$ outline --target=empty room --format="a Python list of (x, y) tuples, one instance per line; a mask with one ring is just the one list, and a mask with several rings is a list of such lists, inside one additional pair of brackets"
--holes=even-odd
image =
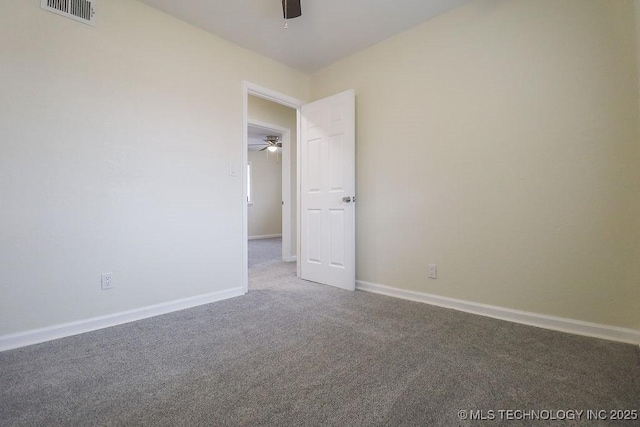
[(0, 426), (189, 425), (224, 426), (639, 425), (640, 415), (640, 0), (0, 0)]

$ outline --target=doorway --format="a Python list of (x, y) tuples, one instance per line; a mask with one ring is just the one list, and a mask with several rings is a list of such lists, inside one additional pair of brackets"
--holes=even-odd
[(243, 191), (244, 201), (243, 205), (242, 276), (244, 292), (248, 291), (249, 278), (248, 273), (247, 178), (247, 161), (249, 110), (251, 97), (256, 98), (294, 109), (296, 113), (296, 161), (289, 160), (296, 168), (295, 178), (296, 184), (288, 187), (300, 199), (289, 205), (296, 220), (296, 231), (292, 246), (296, 248), (296, 275), (300, 278), (348, 290), (355, 290), (355, 91), (351, 89), (307, 104), (277, 92), (244, 81), (243, 86)]
[[(288, 262), (295, 261), (295, 245), (292, 245), (292, 237), (295, 236), (294, 224), (291, 220), (291, 166), (289, 160), (292, 140), (291, 129), (259, 121), (250, 118), (247, 129), (248, 138), (247, 189), (249, 257), (249, 268), (258, 261), (277, 260)], [(250, 111), (284, 113), (282, 122), (290, 121), (295, 126), (295, 111), (286, 111), (284, 107), (270, 105), (271, 101), (263, 101), (250, 97)]]
[(242, 217), (245, 227), (246, 245), (243, 267), (247, 268), (245, 290), (248, 291), (248, 281), (249, 267), (259, 264), (263, 266), (271, 262), (283, 262), (294, 263), (297, 258), (298, 247), (297, 228), (297, 156), (298, 114), (296, 104), (266, 95), (264, 89), (256, 95), (247, 83), (245, 89), (245, 162), (244, 184), (246, 205)]

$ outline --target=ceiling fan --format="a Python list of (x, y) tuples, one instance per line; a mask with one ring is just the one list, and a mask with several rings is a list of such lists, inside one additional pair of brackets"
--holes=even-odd
[(262, 140), (266, 141), (264, 143), (254, 144), (248, 144), (251, 146), (259, 146), (266, 145), (265, 147), (258, 151), (263, 151), (267, 150), (270, 152), (276, 152), (278, 148), (282, 148), (282, 144), (280, 141), (280, 137), (273, 135), (268, 135)]
[(284, 17), (285, 20), (299, 17), (302, 15), (301, 6), (301, 0), (282, 0), (282, 4)]
[(282, 0), (282, 4), (284, 19), (285, 20), (284, 29), (288, 29), (288, 20), (302, 16), (301, 5), (301, 0)]

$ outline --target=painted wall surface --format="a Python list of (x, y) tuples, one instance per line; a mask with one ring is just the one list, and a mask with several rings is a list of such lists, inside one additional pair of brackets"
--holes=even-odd
[[(311, 99), (318, 99), (354, 87), (357, 95), (357, 279), (389, 286), (550, 315), (639, 329), (640, 275), (638, 264), (640, 237), (640, 142), (634, 6), (633, 1), (569, 0), (478, 0), (361, 52), (311, 76)], [(427, 263), (438, 264), (438, 280), (427, 279)]]
[[(296, 110), (264, 99), (253, 96), (249, 96), (248, 109), (248, 117), (251, 119), (290, 129), (291, 153), (291, 197), (292, 199), (290, 204), (292, 229), (291, 238), (291, 246), (293, 254), (296, 254), (297, 240), (296, 226), (297, 220), (296, 212), (297, 198), (297, 171), (296, 167), (297, 149), (297, 115)], [(249, 230), (249, 235), (252, 235), (251, 230)]]
[[(638, 126), (640, 129), (640, 0), (635, 0), (636, 37), (636, 52), (638, 79), (638, 102), (639, 106), (638, 117)], [(637, 290), (635, 311), (640, 313), (640, 286), (636, 286)], [(638, 205), (637, 209), (639, 213), (636, 217), (637, 219), (637, 229), (640, 230), (640, 197), (636, 197), (635, 200)], [(636, 262), (636, 270), (632, 277), (640, 278), (640, 262)], [(640, 244), (637, 245), (635, 259), (640, 261)], [(639, 140), (636, 144), (640, 144)]]
[[(635, 11), (636, 33), (636, 50), (637, 54), (638, 76), (638, 81), (640, 82), (640, 0), (635, 0), (634, 5), (635, 3)], [(640, 104), (640, 83), (639, 84), (638, 99)], [(640, 119), (639, 122), (640, 125)]]
[[(100, 1), (96, 27), (88, 26), (40, 9), (40, 0), (16, 1), (0, 0), (0, 42), (0, 335), (93, 317), (241, 286), (242, 180), (229, 174), (229, 163), (242, 170), (242, 80), (247, 80), (300, 99), (307, 99), (310, 77), (232, 44), (132, 0)], [(100, 274), (112, 271), (115, 289), (100, 291)]]
[(276, 162), (276, 155), (271, 153), (255, 151), (249, 151), (248, 160), (251, 164), (252, 174), (252, 203), (248, 208), (248, 237), (282, 234), (282, 159)]

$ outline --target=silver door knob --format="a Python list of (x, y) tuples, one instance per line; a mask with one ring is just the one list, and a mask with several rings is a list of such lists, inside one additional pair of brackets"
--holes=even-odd
[(342, 198), (343, 202), (348, 203), (352, 202), (351, 201), (351, 197), (347, 196)]

